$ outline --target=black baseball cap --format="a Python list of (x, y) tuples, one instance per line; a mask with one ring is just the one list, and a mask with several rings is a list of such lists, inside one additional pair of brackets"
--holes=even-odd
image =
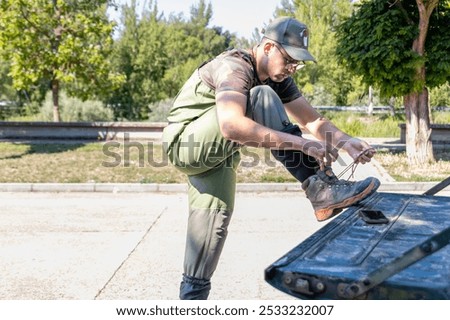
[(315, 58), (308, 52), (309, 32), (306, 25), (291, 17), (281, 17), (274, 20), (265, 28), (264, 37), (277, 42), (282, 45), (282, 46), (289, 55), (291, 57), (296, 60), (307, 61), (312, 61), (316, 62)]

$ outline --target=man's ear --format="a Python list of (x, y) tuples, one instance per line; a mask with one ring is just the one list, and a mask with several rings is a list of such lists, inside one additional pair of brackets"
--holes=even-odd
[(269, 42), (264, 43), (264, 46), (263, 47), (265, 55), (268, 55), (271, 49), (273, 48), (274, 44), (268, 41)]

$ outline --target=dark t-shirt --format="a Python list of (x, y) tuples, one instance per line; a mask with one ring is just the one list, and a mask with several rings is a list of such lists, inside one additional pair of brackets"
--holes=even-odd
[(269, 80), (263, 84), (258, 78), (255, 69), (255, 62), (253, 57), (246, 51), (238, 49), (232, 49), (221, 54), (212, 60), (206, 63), (199, 68), (199, 74), (202, 80), (212, 89), (217, 93), (225, 91), (234, 91), (239, 92), (248, 96), (250, 89), (258, 85), (268, 85), (277, 93), (283, 103), (287, 103), (300, 97), (301, 93), (291, 77), (290, 77), (279, 83)]

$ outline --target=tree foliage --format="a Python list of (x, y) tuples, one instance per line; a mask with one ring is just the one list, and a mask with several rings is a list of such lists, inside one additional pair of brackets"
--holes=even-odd
[[(418, 92), (425, 86), (432, 88), (444, 84), (450, 80), (450, 5), (448, 0), (440, 1), (438, 7), (431, 16), (425, 47), (426, 53), (423, 57), (412, 50), (413, 41), (418, 35), (419, 16), (415, 0), (390, 1), (382, 0), (362, 1), (356, 12), (339, 27), (338, 34), (339, 45), (337, 49), (338, 56), (354, 73), (362, 76), (365, 83), (379, 87), (383, 96), (402, 96), (412, 92)], [(423, 64), (426, 68), (426, 83), (415, 76), (415, 70)]]
[(0, 46), (5, 57), (11, 64), (10, 74), (13, 80), (13, 84), (16, 89), (27, 89), (44, 80), (52, 87), (55, 112), (55, 120), (59, 120), (58, 111), (58, 93), (61, 85), (68, 84), (67, 89), (84, 98), (94, 94), (100, 94), (121, 82), (122, 78), (118, 75), (111, 73), (107, 57), (112, 43), (112, 24), (108, 21), (105, 13), (107, 1), (103, 0), (90, 1), (86, 0), (77, 1), (57, 0), (1, 0), (0, 5)]
[(10, 100), (14, 99), (15, 95), (15, 91), (12, 86), (12, 79), (8, 77), (9, 70), (11, 65), (7, 62), (9, 61), (2, 60), (0, 57), (0, 78), (3, 79), (0, 83), (0, 101), (3, 100)]
[(171, 65), (164, 79), (164, 85), (170, 90), (166, 92), (168, 97), (173, 97), (191, 74), (202, 62), (211, 58), (217, 55), (229, 47), (232, 43), (233, 36), (228, 32), (223, 32), (221, 27), (210, 27), (210, 23), (213, 13), (211, 4), (206, 4), (205, 0), (200, 0), (198, 4), (191, 7), (191, 16), (187, 21), (172, 16), (172, 21), (168, 22), (166, 33), (167, 37), (166, 41), (165, 48), (171, 58)]
[(310, 64), (304, 69), (295, 75), (296, 81), (303, 89), (303, 94), (315, 105), (347, 105), (360, 102), (358, 98), (364, 95), (365, 88), (360, 83), (358, 78), (349, 74), (347, 70), (337, 61), (335, 54), (337, 44), (336, 37), (336, 28), (343, 20), (351, 14), (352, 4), (347, 0), (292, 0), (294, 1), (283, 0), (281, 7), (277, 11), (277, 15), (288, 15), (296, 18), (307, 25), (310, 31), (311, 36), (309, 49), (312, 53), (318, 62), (317, 64)]
[(413, 164), (418, 164), (428, 161), (432, 162), (434, 159), (431, 135), (429, 105), (429, 89), (448, 82), (450, 78), (450, 30), (450, 5), (448, 0), (398, 0), (391, 2), (383, 0), (363, 1), (356, 12), (340, 26), (338, 34), (340, 44), (337, 48), (337, 53), (342, 60), (346, 62), (350, 69), (362, 76), (365, 83), (377, 85), (384, 96), (403, 96), (406, 116), (406, 149), (409, 162)]
[[(35, 112), (49, 90), (56, 85), (73, 96), (83, 99), (99, 99), (112, 109), (117, 120), (142, 120), (155, 117), (149, 114), (153, 106), (174, 97), (196, 67), (230, 47), (250, 48), (260, 40), (261, 35), (256, 28), (251, 39), (240, 38), (219, 26), (212, 26), (213, 8), (206, 0), (197, 0), (187, 17), (180, 13), (172, 13), (167, 16), (158, 11), (157, 0), (143, 1), (148, 5), (142, 10), (137, 1), (130, 0), (121, 10), (122, 16), (119, 32), (112, 38), (113, 26), (105, 14), (106, 5), (118, 7), (118, 0), (67, 0), (0, 0), (0, 99), (12, 100), (19, 103), (30, 102), (25, 109)], [(412, 52), (411, 45), (418, 28), (412, 26), (418, 18), (415, 0), (364, 0), (351, 18), (354, 0), (280, 0), (280, 4), (273, 16), (287, 15), (295, 17), (309, 26), (311, 35), (310, 50), (318, 60), (318, 64), (310, 64), (295, 75), (295, 79), (308, 99), (315, 105), (359, 105), (367, 95), (369, 84), (380, 90), (388, 99), (393, 94), (399, 95), (412, 85), (419, 87), (421, 83), (410, 71), (422, 63), (426, 64), (426, 85), (432, 87), (430, 100), (433, 105), (448, 105), (449, 47), (449, 0), (441, 0), (433, 14), (428, 32), (426, 54), (422, 57)], [(351, 68), (344, 68), (343, 61)], [(338, 28), (344, 20), (343, 28)], [(342, 54), (337, 58), (336, 51)]]
[(166, 18), (158, 12), (157, 2), (151, 1), (140, 17), (137, 13), (136, 1), (132, 1), (130, 6), (123, 6), (123, 30), (116, 43), (113, 59), (117, 71), (126, 75), (127, 80), (112, 96), (107, 102), (114, 107), (116, 116), (120, 119), (136, 120), (147, 119), (151, 111), (149, 106), (155, 102), (175, 96), (183, 84), (195, 69), (203, 61), (213, 57), (223, 51), (232, 43), (233, 37), (227, 32), (222, 32), (222, 28), (209, 26), (212, 15), (212, 8), (210, 4), (206, 4), (204, 0), (200, 0), (198, 4), (192, 7), (190, 19), (186, 20), (180, 15), (171, 15)]
[(114, 68), (117, 72), (125, 75), (126, 80), (107, 100), (108, 104), (113, 108), (115, 115), (118, 119), (137, 120), (146, 118), (149, 112), (148, 105), (153, 102), (160, 100), (164, 96), (161, 92), (161, 80), (167, 68), (168, 62), (167, 54), (162, 47), (165, 40), (163, 27), (158, 16), (157, 8), (150, 3), (151, 9), (144, 12), (142, 19), (139, 19), (136, 7), (136, 1), (133, 0), (129, 6), (125, 5), (122, 9), (122, 16), (123, 30), (118, 40), (116, 40), (114, 51), (112, 58)]

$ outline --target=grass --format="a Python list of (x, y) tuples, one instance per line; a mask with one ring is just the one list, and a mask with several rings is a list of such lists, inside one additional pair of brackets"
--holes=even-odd
[(340, 129), (352, 136), (361, 137), (361, 136), (368, 137), (400, 137), (400, 131), (399, 124), (405, 122), (401, 115), (393, 117), (386, 115), (377, 115), (369, 116), (364, 114), (349, 112), (324, 112), (323, 115), (334, 123)]
[[(127, 145), (117, 141), (111, 142), (42, 144), (34, 143), (16, 143), (4, 142), (0, 143), (0, 183), (22, 182), (35, 183), (41, 182), (68, 183), (84, 183), (88, 182), (107, 183), (186, 183), (186, 177), (171, 166), (159, 143), (144, 142), (140, 143), (132, 142)], [(371, 117), (350, 112), (327, 112), (323, 114), (344, 131), (354, 136), (377, 137), (399, 137), (400, 133), (398, 124), (404, 122), (403, 116), (375, 115)], [(435, 164), (425, 164), (419, 167), (408, 166), (405, 154), (378, 153), (376, 158), (397, 181), (438, 181), (450, 175), (450, 152), (441, 152), (436, 155), (438, 160)], [(274, 182), (291, 182), (296, 181), (280, 164), (273, 160), (268, 150), (249, 148), (244, 148), (242, 152), (241, 164), (238, 169), (238, 183)], [(450, 123), (450, 112), (432, 112), (433, 123)]]
[[(170, 166), (164, 164), (163, 153), (160, 144), (152, 147), (143, 144), (145, 153), (133, 146), (127, 149), (123, 144), (122, 148), (106, 143), (72, 144), (34, 144), (0, 143), (0, 182), (13, 182), (78, 183), (94, 182), (109, 183), (172, 183), (184, 181), (184, 176)], [(149, 148), (153, 152), (148, 152)]]
[[(148, 142), (132, 142), (126, 145), (115, 141), (113, 142), (79, 144), (81, 143), (46, 144), (12, 143), (6, 142), (0, 143), (0, 183), (94, 183), (185, 183), (187, 178), (172, 166), (163, 152), (161, 144)], [(295, 181), (286, 171), (283, 167), (272, 159), (268, 150), (251, 148), (248, 152), (242, 152), (242, 159), (238, 171), (238, 182), (280, 182)]]
[(450, 176), (450, 150), (440, 150), (435, 152), (435, 157), (437, 161), (434, 163), (425, 163), (419, 166), (409, 166), (405, 152), (399, 153), (388, 153), (385, 152), (376, 154), (376, 158), (392, 177), (397, 181), (413, 181), (417, 182), (440, 181)]
[[(405, 123), (405, 115), (400, 113), (396, 114), (394, 117), (387, 114), (376, 114), (370, 117), (366, 114), (345, 111), (343, 112), (322, 112), (325, 117), (329, 119), (339, 128), (352, 136), (361, 137), (400, 137), (400, 132), (399, 123)], [(450, 112), (443, 112), (433, 111), (431, 117), (432, 123), (439, 124), (450, 124)]]
[[(47, 144), (12, 143), (6, 142), (0, 143), (0, 183), (7, 183), (105, 183), (186, 183), (186, 177), (169, 164), (160, 144), (148, 142), (139, 143), (133, 142), (127, 145), (114, 141), (114, 142)], [(450, 175), (450, 151), (441, 151), (436, 154), (438, 161), (432, 164), (426, 164), (416, 167), (409, 166), (404, 153), (393, 154), (380, 152), (375, 157), (397, 181), (439, 181)], [(251, 148), (242, 149), (241, 164), (238, 169), (238, 183), (275, 182), (294, 182), (295, 180), (279, 163), (274, 160), (268, 150)]]

